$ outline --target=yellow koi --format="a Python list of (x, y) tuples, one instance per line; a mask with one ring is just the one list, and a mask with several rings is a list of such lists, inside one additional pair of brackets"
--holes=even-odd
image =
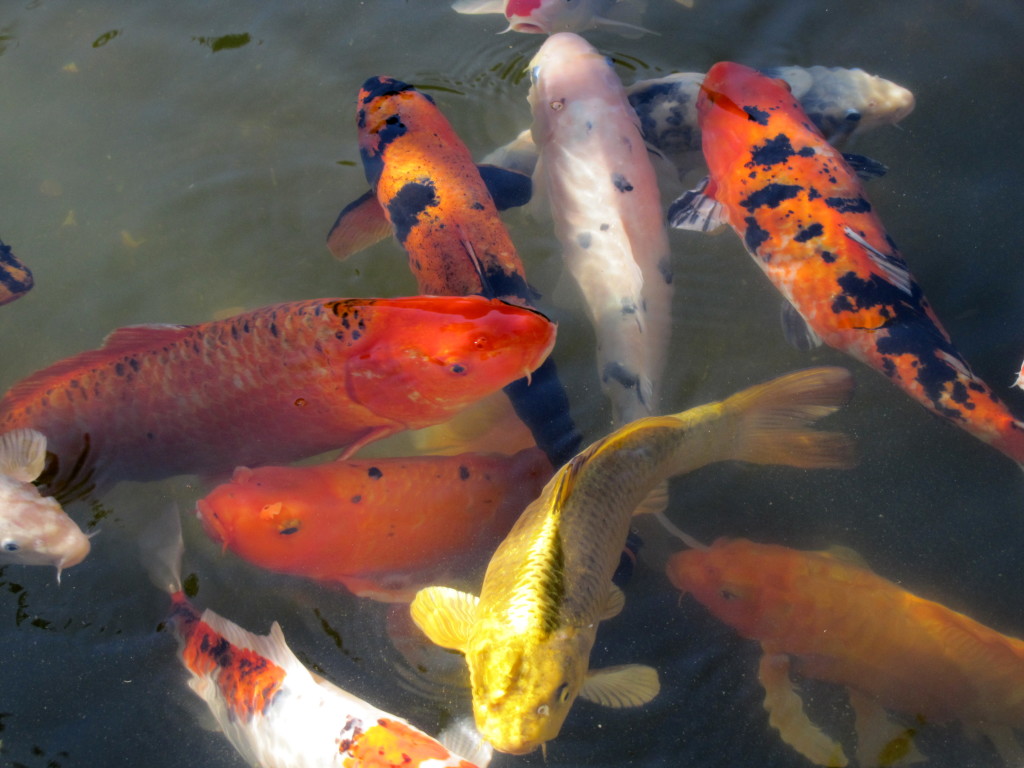
[(729, 398), (672, 415), (639, 419), (599, 440), (562, 467), (521, 516), (490, 561), (479, 597), (436, 585), (419, 591), (410, 608), (414, 621), (438, 645), (463, 652), (469, 665), (475, 722), (482, 736), (500, 751), (517, 754), (527, 753), (555, 737), (577, 696), (611, 707), (640, 706), (654, 697), (660, 688), (656, 671), (648, 666), (632, 665), (587, 671), (599, 621), (615, 616), (625, 604), (622, 593), (611, 582), (634, 513), (662, 506), (663, 500), (649, 504), (665, 479), (717, 461), (732, 460), (810, 468), (844, 468), (853, 465), (852, 443), (844, 434), (806, 429), (808, 424), (833, 412), (849, 399), (853, 384), (850, 374), (842, 368), (819, 368), (800, 371), (748, 389)]

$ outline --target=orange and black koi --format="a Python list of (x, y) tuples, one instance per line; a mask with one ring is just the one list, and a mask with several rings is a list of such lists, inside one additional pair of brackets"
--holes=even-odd
[(808, 326), (810, 341), (822, 341), (876, 368), (926, 408), (995, 447), (1024, 466), (1024, 424), (1015, 417), (984, 382), (977, 378), (951, 341), (865, 195), (857, 173), (878, 171), (864, 162), (857, 168), (827, 142), (783, 83), (737, 63), (721, 62), (708, 71), (697, 102), (704, 154), (711, 174), (705, 188), (687, 194), (669, 208), (670, 223), (679, 228), (706, 230), (718, 223), (729, 223), (743, 239), (748, 251)]
[[(334, 255), (344, 257), (373, 239), (380, 230), (379, 208), (408, 257), (410, 266), (422, 294), (441, 295), (479, 294), (529, 306), (535, 294), (526, 281), (523, 265), (498, 214), (498, 205), (521, 204), (529, 199), (530, 177), (495, 167), (481, 173), (463, 142), (430, 97), (409, 84), (387, 77), (372, 77), (364, 83), (358, 98), (357, 122), (361, 157), (375, 200), (358, 201), (342, 212), (327, 238)], [(525, 379), (506, 388), (518, 415), (528, 426), (554, 466), (559, 466), (577, 452), (581, 438), (569, 416), (567, 397), (551, 360), (535, 372), (528, 388)]]
[(0, 305), (14, 301), (29, 291), (34, 286), (34, 279), (31, 272), (13, 253), (11, 248), (0, 241)]

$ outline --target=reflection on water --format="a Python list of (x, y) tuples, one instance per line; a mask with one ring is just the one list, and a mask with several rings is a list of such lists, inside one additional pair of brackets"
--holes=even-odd
[[(528, 125), (525, 68), (541, 38), (506, 34), (499, 16), (458, 16), (445, 3), (386, 0), (201, 6), (55, 2), (8, 5), (0, 13), (0, 237), (33, 270), (34, 290), (0, 309), (0, 388), (65, 356), (94, 347), (116, 326), (204, 321), (224, 311), (317, 296), (400, 295), (416, 290), (395, 242), (383, 242), (341, 264), (327, 254), (323, 238), (341, 207), (367, 189), (356, 147), (354, 98), (370, 75), (390, 75), (426, 88), (478, 158)], [(692, 12), (669, 0), (649, 0), (645, 25), (660, 33), (631, 40), (600, 31), (588, 35), (628, 82), (736, 59), (748, 64), (861, 67), (911, 88), (918, 108), (901, 126), (865, 134), (851, 149), (889, 164), (891, 172), (868, 188), (872, 201), (963, 355), (1012, 407), (1024, 412), (1024, 395), (1008, 389), (1024, 353), (1024, 271), (1017, 253), (1020, 99), (1024, 78), (1024, 10), (1013, 0), (838, 4), (699, 0)], [(858, 379), (856, 400), (832, 424), (857, 436), (863, 457), (858, 469), (840, 473), (726, 465), (709, 467), (673, 483), (672, 520), (701, 540), (730, 535), (814, 550), (841, 543), (860, 552), (878, 573), (1011, 635), (1023, 636), (1020, 554), (1024, 541), (1021, 471), (996, 452), (930, 416), (875, 373), (826, 348), (802, 354), (785, 343), (778, 325), (778, 297), (731, 233), (709, 237), (672, 233), (676, 287), (671, 370), (663, 387), (666, 410), (714, 400), (779, 373), (813, 364), (846, 365)], [(91, 506), (79, 501), (67, 509), (95, 535), (91, 557), (55, 581), (52, 568), (4, 568), (0, 577), (0, 627), (9, 656), (0, 690), (0, 734), (4, 764), (29, 766), (241, 764), (187, 688), (170, 636), (155, 631), (167, 612), (166, 597), (148, 585), (134, 545), (145, 519), (172, 504), (188, 511), (206, 487), (191, 477), (151, 484), (123, 484)], [(657, 566), (669, 546), (648, 531), (623, 614), (601, 626), (592, 664), (647, 663), (660, 669), (663, 694), (642, 710), (616, 711), (579, 703), (548, 750), (548, 765), (806, 765), (768, 725), (755, 672), (759, 651), (675, 591)], [(442, 673), (442, 700), (410, 692), (408, 657), (386, 643), (387, 607), (297, 579), (258, 571), (225, 554), (186, 516), (187, 570), (200, 575), (197, 602), (260, 634), (276, 619), (303, 662), (336, 682), (428, 729), (467, 704)], [(547, 311), (560, 322), (557, 356), (581, 430), (596, 439), (610, 424), (594, 373), (594, 340), (573, 284), (561, 279), (557, 247), (543, 214), (517, 209), (504, 217)], [(917, 744), (936, 766), (997, 766), (994, 751), (947, 725), (922, 727)], [(843, 697), (827, 685), (802, 688), (813, 718), (851, 750), (852, 719)], [(494, 765), (544, 765), (540, 753), (521, 758), (498, 756)]]

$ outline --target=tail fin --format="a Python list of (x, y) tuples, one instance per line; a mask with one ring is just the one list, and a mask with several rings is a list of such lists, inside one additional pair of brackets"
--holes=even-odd
[(181, 561), (184, 549), (179, 512), (175, 506), (171, 506), (156, 518), (142, 533), (139, 538), (139, 549), (141, 558), (154, 585), (172, 595), (182, 591), (180, 574), (181, 570)]
[(738, 414), (739, 424), (732, 458), (753, 463), (785, 465), (803, 468), (849, 468), (857, 464), (853, 442), (846, 434), (807, 429), (810, 424), (834, 412), (849, 401), (854, 387), (853, 376), (845, 369), (836, 367), (822, 367), (797, 371), (742, 391), (723, 401), (723, 408)]

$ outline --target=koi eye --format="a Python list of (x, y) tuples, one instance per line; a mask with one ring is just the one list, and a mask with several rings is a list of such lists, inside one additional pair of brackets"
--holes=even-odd
[(449, 366), (449, 371), (454, 374), (459, 375), (464, 375), (467, 371), (466, 366), (456, 363)]
[(850, 108), (846, 113), (844, 119), (848, 122), (854, 123), (858, 123), (861, 119), (861, 114), (858, 110)]
[(567, 702), (569, 698), (569, 688), (567, 683), (563, 683), (559, 688), (557, 692), (557, 696), (559, 701), (563, 703)]
[(6, 539), (0, 545), (4, 551), (9, 552), (17, 552), (20, 548), (19, 544), (15, 541), (11, 539)]
[(536, 710), (536, 714), (540, 716), (545, 717), (549, 714), (550, 710), (549, 705), (542, 705)]
[(395, 125), (400, 123), (400, 117), (397, 115), (391, 115), (385, 119), (385, 124), (390, 125)]
[(565, 106), (565, 98), (550, 102), (551, 109), (558, 111), (562, 110)]

